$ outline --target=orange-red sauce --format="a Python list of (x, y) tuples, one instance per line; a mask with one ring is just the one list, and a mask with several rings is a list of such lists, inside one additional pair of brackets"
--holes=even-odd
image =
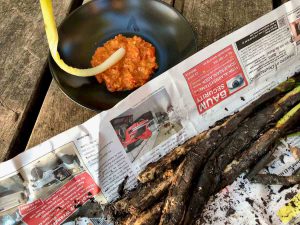
[(146, 83), (150, 78), (153, 73), (158, 67), (156, 62), (155, 49), (153, 45), (139, 37), (135, 36), (131, 38), (127, 38), (122, 35), (117, 35), (115, 38), (110, 40), (105, 43), (103, 47), (99, 47), (95, 52), (93, 56), (90, 64), (94, 67), (100, 64), (105, 61), (108, 57), (121, 47), (125, 48), (126, 52), (125, 56), (116, 64), (112, 67), (102, 73), (96, 75), (96, 78), (99, 83), (105, 82), (107, 89), (112, 92), (117, 91), (131, 90), (135, 88), (139, 87)]

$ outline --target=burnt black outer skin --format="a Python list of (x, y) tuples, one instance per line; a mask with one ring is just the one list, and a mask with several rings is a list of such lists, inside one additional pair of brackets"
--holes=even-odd
[(253, 140), (257, 139), (260, 133), (264, 131), (266, 128), (279, 119), (293, 106), (300, 100), (300, 93), (291, 96), (280, 104), (276, 103), (267, 106), (248, 119), (242, 122), (236, 131), (230, 136), (227, 139), (222, 145), (218, 147), (214, 153), (209, 159), (204, 168), (192, 196), (187, 212), (185, 224), (190, 224), (190, 221), (199, 217), (203, 207), (206, 203), (210, 195), (216, 192), (216, 188), (220, 181), (221, 175), (227, 164), (231, 162), (237, 154), (241, 152), (249, 146)]
[(219, 187), (220, 189), (232, 183), (241, 173), (245, 171), (253, 165), (258, 160), (264, 155), (268, 152), (270, 146), (276, 142), (279, 138), (283, 137), (288, 130), (295, 125), (299, 124), (300, 118), (300, 109), (295, 114), (288, 119), (282, 126), (272, 128), (265, 133), (256, 141), (252, 145), (249, 149), (248, 149), (237, 159), (238, 163), (234, 165), (231, 170), (227, 172), (223, 172), (222, 177), (222, 181)]
[[(161, 198), (164, 194), (166, 194), (171, 183), (172, 178), (170, 177), (167, 179), (155, 180), (155, 181), (148, 183), (140, 189), (139, 190), (129, 201), (129, 211), (131, 214), (135, 214), (137, 215), (150, 207), (157, 202), (157, 200)], [(145, 198), (145, 197), (150, 191), (154, 190), (155, 189), (160, 190), (154, 195), (149, 196), (149, 198)], [(164, 188), (158, 188), (163, 184)]]
[[(181, 224), (184, 218), (184, 213), (186, 206), (189, 195), (190, 197), (189, 189), (192, 183), (192, 178), (195, 171), (193, 167), (186, 166), (186, 164), (189, 164), (194, 157), (199, 157), (196, 155), (188, 154), (185, 159), (180, 165), (176, 171), (175, 178), (171, 185), (167, 196), (165, 202), (162, 214), (159, 225), (166, 225)], [(173, 203), (176, 201), (176, 204)]]
[[(113, 221), (123, 220), (129, 214), (139, 215), (143, 211), (150, 208), (165, 194), (166, 194), (171, 183), (172, 177), (172, 170), (170, 170), (169, 175), (163, 176), (155, 180), (145, 184), (141, 184), (135, 189), (125, 195), (120, 199), (110, 205), (105, 208), (107, 208), (105, 213), (110, 217), (111, 217)], [(155, 189), (159, 191), (155, 195), (151, 195), (146, 199), (145, 196)], [(160, 189), (162, 183), (164, 184), (164, 188)]]
[(247, 175), (246, 177), (249, 181), (250, 180), (255, 176), (269, 163), (275, 159), (276, 158), (272, 157), (277, 147), (277, 145), (275, 145), (271, 147), (271, 148), (259, 161), (250, 171)]
[[(186, 157), (190, 158), (189, 163), (185, 165), (187, 168), (183, 169), (186, 171), (195, 171), (193, 174), (192, 181), (197, 176), (204, 164), (216, 148), (224, 142), (231, 133), (235, 131), (240, 123), (248, 116), (252, 113), (257, 106), (264, 102), (269, 100), (269, 99), (274, 97), (274, 93), (269, 96), (265, 96), (261, 99), (259, 99), (255, 102), (233, 116), (217, 128), (212, 129), (207, 135), (207, 137), (199, 141), (188, 153)], [(190, 207), (186, 210), (186, 207), (178, 207), (182, 210), (179, 210), (175, 213), (183, 215), (187, 211), (187, 217), (190, 211)], [(187, 193), (191, 190), (192, 182), (186, 187)], [(173, 189), (179, 189), (182, 187), (177, 186)], [(188, 219), (188, 223), (184, 224), (190, 224)]]
[[(197, 143), (193, 147), (188, 154), (193, 154), (199, 157), (193, 157), (189, 164), (187, 166), (198, 172), (196, 172), (193, 178), (199, 174), (203, 165), (218, 146), (225, 142), (228, 136), (234, 132), (237, 129), (241, 122), (245, 120), (257, 107), (266, 102), (270, 100), (295, 87), (295, 83), (287, 82), (279, 85), (280, 88), (276, 88), (265, 94), (248, 106), (241, 111), (237, 113), (216, 129), (212, 129), (208, 134), (208, 137), (201, 140)], [(186, 210), (177, 212), (182, 214), (186, 211), (185, 217), (184, 224), (189, 225), (193, 222), (196, 217), (193, 215), (199, 215), (198, 210), (198, 202), (192, 196), (192, 202), (194, 199), (195, 204), (191, 203)], [(191, 188), (190, 184), (189, 191)]]
[(162, 205), (163, 207), (163, 201), (157, 203), (151, 208), (138, 215), (129, 215), (128, 217), (124, 218), (121, 219), (114, 222), (115, 225), (157, 225), (161, 215)]
[(161, 214), (163, 203), (161, 203), (163, 202), (159, 203), (153, 207), (150, 213), (151, 213), (151, 217), (148, 217), (148, 220), (146, 220), (142, 222), (139, 223), (139, 225), (156, 225), (158, 222), (161, 215)]
[(283, 185), (288, 186), (300, 183), (300, 175), (282, 176), (277, 175), (273, 174), (257, 174), (256, 177), (255, 175), (251, 181), (254, 183), (259, 183), (267, 185)]
[[(207, 137), (201, 140), (192, 146), (191, 150), (187, 153), (187, 157), (191, 154), (189, 163), (184, 166), (189, 167), (185, 171), (197, 171), (193, 174), (192, 181), (199, 174), (203, 165), (218, 146), (225, 142), (229, 135), (233, 133), (238, 127), (241, 122), (243, 121), (261, 105), (282, 94), (290, 90), (295, 87), (295, 83), (287, 82), (279, 85), (280, 88), (276, 88), (265, 94), (244, 109), (228, 119), (228, 120), (218, 127), (216, 127), (209, 132), (208, 131)], [(178, 207), (179, 209), (175, 214), (182, 215), (186, 212), (184, 224), (190, 225), (195, 218), (191, 212), (195, 212), (194, 206), (190, 204), (188, 208), (182, 207)], [(186, 187), (188, 194), (191, 189), (192, 183)], [(175, 189), (180, 189), (180, 187), (176, 186), (173, 191), (176, 192)], [(171, 223), (174, 224), (180, 224), (178, 220), (177, 223)], [(196, 215), (200, 215), (197, 212)]]
[[(226, 125), (221, 125), (218, 129), (214, 128), (208, 135), (207, 137), (201, 140), (195, 145), (193, 149), (188, 152), (186, 156), (187, 161), (188, 162), (184, 164), (182, 169), (183, 171), (182, 177), (188, 177), (189, 182), (185, 183), (183, 188), (181, 185), (176, 185), (172, 186), (171, 193), (172, 193), (170, 197), (172, 197), (175, 199), (179, 199), (175, 202), (173, 202), (174, 211), (170, 211), (164, 215), (163, 222), (162, 224), (169, 224), (173, 225), (177, 224), (181, 224), (186, 210), (187, 202), (190, 192), (193, 180), (195, 176), (199, 171), (206, 160), (209, 156), (210, 150), (214, 149), (214, 147), (219, 145), (223, 139), (222, 135), (227, 133), (222, 131), (224, 127), (229, 127), (228, 121), (225, 121)], [(236, 115), (235, 114), (234, 118), (243, 118)], [(231, 118), (234, 122), (237, 120)], [(184, 188), (184, 197), (182, 191)], [(230, 128), (234, 129), (234, 125)], [(168, 202), (168, 196), (166, 200)]]

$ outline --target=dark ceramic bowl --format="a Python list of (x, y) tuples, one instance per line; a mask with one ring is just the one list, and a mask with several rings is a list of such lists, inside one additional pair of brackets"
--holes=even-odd
[[(151, 79), (154, 78), (191, 55), (196, 52), (196, 41), (194, 33), (190, 25), (181, 14), (173, 8), (162, 2), (155, 0), (99, 0), (90, 2), (80, 7), (67, 17), (63, 22), (59, 28), (59, 45), (58, 50), (62, 58), (68, 65), (79, 68), (87, 68), (91, 67), (90, 60), (96, 49), (104, 43), (118, 34), (122, 34), (128, 36), (138, 35), (147, 41), (153, 44), (156, 49), (156, 56), (159, 67)], [(110, 92), (106, 89), (105, 84), (99, 84), (94, 77), (90, 77), (84, 78), (71, 75), (65, 72), (58, 67), (50, 56), (49, 61), (50, 70), (54, 78), (63, 92), (73, 100), (83, 106), (97, 111), (108, 109), (112, 107), (132, 92), (130, 91), (118, 92)]]

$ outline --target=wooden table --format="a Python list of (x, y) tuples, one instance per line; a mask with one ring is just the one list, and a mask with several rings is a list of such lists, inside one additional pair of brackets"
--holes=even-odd
[[(56, 84), (52, 79), (47, 66), (48, 49), (38, 0), (21, 1), (17, 0), (0, 0), (0, 118), (0, 161), (6, 160), (27, 149), (42, 142), (59, 133), (83, 122), (97, 113), (83, 108), (72, 101), (61, 92)], [(268, 12), (280, 4), (280, 0), (173, 0), (164, 0), (183, 14), (192, 25), (198, 35), (198, 45), (201, 49), (228, 34)], [(69, 11), (83, 3), (78, 0), (53, 0), (56, 18), (59, 24)]]

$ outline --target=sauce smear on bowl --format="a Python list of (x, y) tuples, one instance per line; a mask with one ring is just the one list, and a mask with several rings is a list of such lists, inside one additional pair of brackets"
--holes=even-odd
[(141, 86), (146, 83), (154, 72), (158, 67), (157, 62), (156, 64), (155, 47), (148, 42), (137, 36), (131, 37), (133, 38), (128, 38), (120, 34), (115, 37), (115, 38), (108, 41), (101, 47), (97, 48), (93, 56), (90, 64), (94, 67), (100, 64), (106, 60), (109, 56), (121, 47), (125, 48), (126, 52), (124, 57), (116, 64), (110, 68), (100, 74), (96, 75), (96, 78), (99, 83), (105, 82), (107, 89), (112, 92), (116, 91), (120, 91), (131, 90)]

